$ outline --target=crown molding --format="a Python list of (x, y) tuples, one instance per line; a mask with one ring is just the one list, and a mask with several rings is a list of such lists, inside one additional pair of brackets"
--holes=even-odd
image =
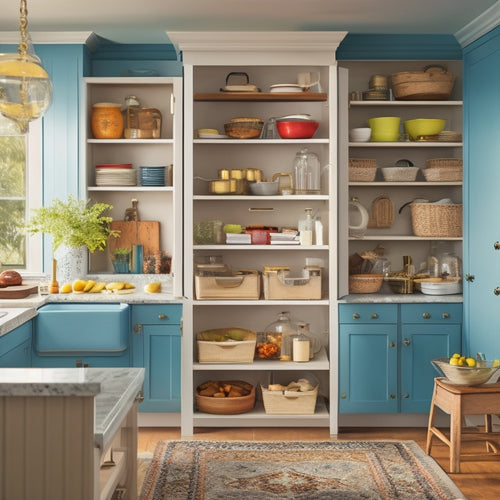
[(500, 25), (500, 0), (496, 0), (498, 1), (471, 22), (456, 32), (454, 35), (462, 48), (468, 45), (495, 28)]
[[(93, 34), (92, 32), (30, 32), (29, 33), (33, 44), (86, 44), (88, 40)], [(5, 44), (18, 44), (20, 41), (20, 35), (19, 31), (10, 31), (6, 32), (0, 32), (0, 43)]]

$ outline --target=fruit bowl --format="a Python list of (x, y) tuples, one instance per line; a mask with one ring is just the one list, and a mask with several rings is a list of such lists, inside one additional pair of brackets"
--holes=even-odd
[(440, 374), (444, 375), (448, 382), (455, 385), (474, 386), (484, 384), (496, 373), (500, 366), (492, 366), (494, 362), (492, 361), (477, 361), (477, 365), (473, 367), (465, 366), (449, 365), (449, 358), (436, 358), (431, 360), (431, 362), (434, 367)]

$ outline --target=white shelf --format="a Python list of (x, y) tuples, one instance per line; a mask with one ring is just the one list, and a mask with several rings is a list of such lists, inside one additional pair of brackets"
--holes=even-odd
[(266, 144), (282, 145), (289, 144), (327, 144), (330, 142), (328, 138), (318, 138), (316, 139), (313, 138), (309, 139), (194, 139), (193, 144), (210, 144), (212, 145), (229, 144), (233, 145)]
[(192, 200), (201, 201), (209, 201), (211, 202), (221, 200), (236, 201), (234, 200), (253, 201), (267, 200), (282, 201), (329, 201), (329, 195), (283, 195), (263, 196), (241, 195), (194, 195)]
[(195, 245), (193, 250), (215, 250), (219, 251), (228, 250), (234, 250), (239, 251), (243, 250), (260, 251), (264, 250), (269, 251), (296, 251), (300, 250), (305, 251), (325, 251), (329, 249), (329, 246), (325, 245), (315, 245), (311, 246), (297, 245), (255, 245), (249, 244), (231, 245), (225, 244), (223, 245)]
[(393, 182), (378, 181), (374, 182), (349, 182), (349, 186), (364, 187), (372, 187), (376, 186), (383, 187), (391, 186), (396, 187), (413, 187), (420, 186), (425, 187), (460, 186), (464, 185), (462, 181), (454, 181), (432, 182), (423, 181), (405, 182)]
[(121, 192), (130, 192), (134, 191), (151, 192), (173, 192), (174, 188), (170, 186), (159, 187), (145, 186), (94, 186), (90, 186), (86, 189), (89, 191), (96, 191), (107, 192), (105, 191), (114, 192), (112, 191)]
[(349, 147), (352, 148), (453, 148), (462, 147), (462, 142), (427, 141), (410, 141), (406, 142), (349, 142)]
[(114, 144), (123, 144), (144, 145), (148, 145), (159, 144), (163, 145), (170, 144), (174, 144), (174, 139), (96, 139), (91, 138), (87, 139), (87, 144), (107, 144), (105, 145)]
[(408, 241), (439, 241), (443, 240), (454, 241), (461, 241), (464, 239), (461, 237), (423, 237), (411, 235), (365, 235), (363, 238), (349, 237), (350, 241)]
[(216, 370), (221, 371), (227, 370), (232, 371), (236, 369), (246, 371), (295, 371), (330, 370), (330, 365), (324, 346), (317, 354), (316, 353), (313, 359), (306, 363), (289, 362), (277, 360), (266, 360), (256, 358), (253, 363), (248, 363), (244, 364), (238, 363), (193, 363), (193, 370), (198, 371)]
[(192, 305), (199, 306), (207, 306), (214, 307), (212, 306), (249, 305), (256, 305), (263, 306), (267, 305), (271, 306), (282, 305), (288, 307), (300, 305), (312, 306), (319, 305), (327, 306), (331, 303), (328, 299), (316, 300), (242, 300), (228, 300), (220, 299), (218, 300), (194, 300)]
[(382, 101), (358, 101), (352, 100), (349, 102), (350, 106), (371, 107), (385, 107), (389, 106), (402, 107), (409, 107), (414, 106), (418, 107), (427, 106), (435, 106), (439, 107), (446, 106), (463, 106), (463, 100), (422, 100), (408, 101), (404, 100)]

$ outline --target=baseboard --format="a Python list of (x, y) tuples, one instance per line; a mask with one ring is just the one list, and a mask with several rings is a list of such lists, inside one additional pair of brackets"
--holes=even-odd
[(138, 412), (138, 427), (180, 427), (181, 423), (181, 413), (144, 413)]
[[(339, 417), (339, 427), (421, 427), (427, 427), (429, 418), (428, 414), (341, 414)], [(439, 425), (445, 425), (449, 420), (449, 416), (437, 414), (435, 422)]]

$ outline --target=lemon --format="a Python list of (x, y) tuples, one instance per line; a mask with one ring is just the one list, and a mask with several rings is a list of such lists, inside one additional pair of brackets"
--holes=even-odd
[(457, 358), (457, 359), (461, 357), (462, 356), (458, 353), (454, 353), (452, 356), (452, 358)]
[(465, 366), (466, 364), (466, 360), (465, 356), (461, 356), (458, 360), (458, 366)]
[(83, 290), (84, 292), (88, 292), (95, 286), (96, 282), (92, 280), (88, 280), (85, 285), (84, 289)]
[(465, 361), (468, 367), (474, 367), (476, 364), (476, 360), (474, 358), (468, 357)]
[(94, 285), (89, 291), (89, 293), (100, 293), (105, 287), (105, 283), (103, 282), (98, 282), (94, 284)]
[(493, 359), (492, 366), (492, 367), (496, 367), (500, 366), (500, 360), (496, 359), (494, 361)]
[(63, 285), (60, 290), (60, 293), (71, 293), (73, 290), (71, 283), (67, 283)]
[(124, 282), (113, 282), (109, 283), (104, 287), (108, 290), (120, 290), (124, 288), (125, 284)]
[(144, 288), (145, 291), (149, 293), (160, 293), (161, 291), (161, 282), (154, 282), (147, 284)]
[(450, 357), (449, 364), (454, 366), (458, 366), (459, 359), (454, 357), (452, 357), (451, 359)]
[(84, 280), (75, 280), (73, 284), (73, 290), (76, 292), (82, 292), (84, 289), (86, 285), (86, 281)]
[(134, 289), (135, 287), (136, 286), (131, 283), (127, 282), (124, 283), (124, 288), (127, 289)]

